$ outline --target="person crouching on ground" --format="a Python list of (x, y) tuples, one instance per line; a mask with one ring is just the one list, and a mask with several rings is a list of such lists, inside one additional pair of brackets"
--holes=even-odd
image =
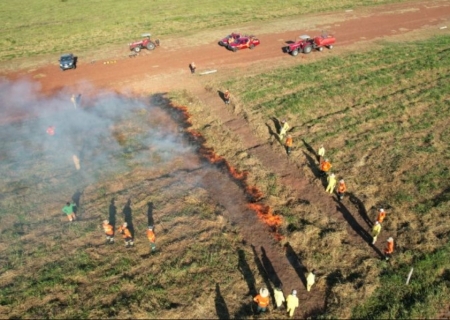
[(75, 217), (74, 209), (76, 206), (76, 205), (73, 201), (72, 203), (68, 202), (67, 202), (65, 206), (64, 206), (62, 210), (66, 215), (68, 218), (70, 222), (72, 222), (76, 220), (76, 215)]

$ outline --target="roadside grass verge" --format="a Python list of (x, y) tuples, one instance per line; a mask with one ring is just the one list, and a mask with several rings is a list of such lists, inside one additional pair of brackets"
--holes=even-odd
[[(66, 52), (78, 52), (110, 50), (114, 46), (120, 45), (127, 46), (128, 43), (139, 39), (141, 33), (150, 32), (156, 37), (172, 35), (189, 35), (203, 30), (277, 19), (327, 11), (335, 11), (364, 6), (374, 6), (373, 1), (363, 0), (345, 0), (337, 2), (330, 0), (319, 2), (310, 0), (266, 1), (247, 0), (238, 4), (230, 0), (219, 1), (199, 0), (193, 5), (191, 1), (185, 0), (168, 1), (158, 0), (150, 2), (143, 0), (128, 2), (117, 0), (110, 0), (106, 2), (99, 2), (64, 0), (59, 1), (41, 0), (32, 0), (22, 3), (18, 3), (11, 0), (4, 0), (0, 5), (3, 26), (0, 38), (0, 61), (5, 61), (42, 55), (59, 54)], [(401, 2), (403, 0), (378, 0), (376, 5)]]

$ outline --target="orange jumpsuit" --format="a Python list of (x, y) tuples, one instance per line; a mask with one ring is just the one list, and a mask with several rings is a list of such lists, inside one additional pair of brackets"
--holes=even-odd
[(260, 311), (265, 312), (269, 304), (269, 297), (263, 297), (259, 294), (256, 296), (255, 296), (253, 300), (258, 304), (258, 311)]
[(382, 223), (386, 216), (386, 213), (384, 211), (380, 211), (378, 215), (377, 220), (380, 223)]
[(146, 234), (149, 241), (150, 242), (151, 250), (154, 251), (156, 250), (156, 245), (155, 243), (156, 239), (155, 232), (154, 234), (153, 230), (147, 229)]
[(286, 138), (285, 145), (286, 151), (288, 155), (291, 153), (291, 149), (293, 144), (293, 140), (291, 136), (289, 136)]
[(386, 259), (386, 260), (390, 260), (389, 259), (392, 254), (394, 250), (394, 242), (392, 241), (388, 241), (384, 251)]

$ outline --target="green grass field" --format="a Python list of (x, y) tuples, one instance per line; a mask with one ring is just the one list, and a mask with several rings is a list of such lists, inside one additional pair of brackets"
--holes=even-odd
[[(367, 278), (362, 281), (376, 290), (364, 304), (354, 294), (354, 279), (349, 271), (332, 290), (340, 299), (339, 306), (329, 301), (329, 312), (338, 317), (351, 316), (342, 309), (355, 307), (352, 318), (432, 318), (443, 303), (448, 303), (449, 270), (447, 266), (449, 233), (446, 224), (450, 198), (449, 188), (450, 164), (448, 120), (450, 116), (450, 36), (437, 36), (425, 41), (396, 44), (384, 42), (381, 48), (367, 53), (345, 54), (340, 56), (328, 55), (314, 63), (302, 63), (289, 69), (277, 69), (267, 73), (234, 79), (218, 84), (219, 88), (230, 88), (253, 126), (263, 136), (269, 136), (261, 121), (267, 121), (273, 116), (286, 120), (295, 127), (292, 132), (297, 148), (292, 156), (304, 159), (302, 139), (315, 148), (324, 143), (337, 175), (345, 178), (353, 193), (363, 200), (366, 209), (370, 212), (380, 206), (387, 208), (391, 213), (383, 228), (397, 239), (397, 255), (391, 269), (380, 265), (373, 265), (361, 273), (381, 278), (378, 284)], [(319, 248), (314, 255), (304, 252), (303, 258), (315, 261), (315, 265), (330, 265), (342, 266), (343, 262), (330, 260), (326, 252)], [(300, 221), (287, 211), (286, 219), (294, 230), (300, 230), (299, 237), (311, 231), (311, 221)], [(357, 264), (348, 263), (349, 270), (360, 270), (361, 253), (352, 257)], [(416, 267), (412, 282), (407, 288), (404, 284), (410, 266)], [(330, 232), (338, 237), (340, 229)], [(310, 241), (306, 247), (313, 246), (314, 242)]]
[[(138, 0), (132, 1), (112, 0), (98, 1), (76, 0), (32, 0), (24, 2), (5, 0), (0, 3), (0, 15), (2, 22), (2, 31), (0, 35), (0, 62), (25, 57), (72, 52), (78, 53), (108, 50), (115, 46), (125, 46), (130, 42), (139, 39), (141, 33), (149, 32), (164, 41), (164, 36), (184, 36), (208, 29), (213, 29), (271, 20), (316, 12), (340, 10), (362, 6), (374, 5), (374, 1), (366, 0), (319, 1), (305, 0), (268, 1), (248, 0), (237, 3), (230, 0), (199, 0), (194, 3), (188, 0), (167, 1), (163, 0)], [(377, 0), (376, 5), (403, 1), (401, 0)]]

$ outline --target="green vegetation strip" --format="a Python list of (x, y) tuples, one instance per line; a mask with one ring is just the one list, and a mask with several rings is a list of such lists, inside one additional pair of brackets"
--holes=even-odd
[[(450, 270), (448, 266), (448, 262), (450, 258), (450, 245), (447, 245), (433, 253), (422, 256), (411, 264), (404, 264), (395, 269), (389, 270), (381, 277), (381, 285), (369, 299), (354, 309), (352, 318), (359, 319), (417, 319), (432, 318), (436, 316), (436, 312), (442, 308), (441, 304), (448, 299), (450, 283)], [(406, 285), (406, 279), (411, 267), (415, 267), (409, 285)]]
[[(230, 0), (200, 0), (193, 2), (189, 0), (176, 0), (172, 1), (160, 0), (140, 0), (128, 1), (118, 0), (96, 1), (56, 0), (35, 0), (23, 1), (3, 0), (0, 4), (0, 15), (2, 19), (2, 31), (0, 35), (0, 62), (18, 58), (49, 54), (59, 54), (67, 51), (82, 52), (88, 50), (101, 50), (112, 45), (125, 45), (134, 40), (138, 40), (141, 33), (149, 32), (158, 37), (170, 35), (185, 35), (209, 29), (270, 20), (323, 11), (336, 11), (362, 6), (375, 5), (371, 0), (325, 0), (320, 2), (311, 0), (287, 0), (283, 1), (273, 0), (262, 1), (256, 0), (247, 0), (238, 2)], [(379, 0), (376, 4), (401, 2), (405, 0)]]

